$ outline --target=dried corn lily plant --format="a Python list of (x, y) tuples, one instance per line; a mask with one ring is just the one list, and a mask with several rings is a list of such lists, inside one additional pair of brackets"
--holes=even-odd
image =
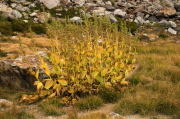
[[(80, 24), (78, 23), (72, 23), (67, 21), (66, 23), (62, 23), (53, 20), (52, 23), (47, 25), (48, 36), (51, 38), (51, 49), (46, 58), (39, 56), (41, 61), (40, 67), (44, 69), (44, 73), (47, 75), (48, 79), (39, 80), (39, 70), (35, 72), (32, 69), (31, 72), (37, 79), (34, 83), (37, 88), (37, 92), (32, 95), (23, 95), (20, 102), (25, 102), (28, 104), (32, 103), (40, 99), (43, 99), (55, 97), (59, 97), (61, 103), (67, 105), (74, 104), (82, 97), (89, 95), (93, 95), (98, 93), (101, 89), (121, 91), (121, 88), (129, 84), (125, 79), (134, 67), (136, 60), (136, 53), (135, 48), (131, 47), (130, 41), (133, 39), (129, 34), (126, 28), (121, 24), (120, 27), (120, 31), (118, 28), (118, 24), (112, 24), (107, 17), (95, 17), (91, 22), (88, 18), (84, 18), (84, 22)], [(45, 59), (49, 60), (51, 64), (51, 69), (48, 65)]]

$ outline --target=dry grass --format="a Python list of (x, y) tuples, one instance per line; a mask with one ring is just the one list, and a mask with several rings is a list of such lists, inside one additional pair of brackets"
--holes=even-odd
[(153, 115), (161, 114), (168, 115), (174, 115), (174, 118), (178, 118), (180, 117), (179, 113), (180, 109), (180, 74), (180, 46), (179, 44), (171, 43), (163, 42), (165, 43), (156, 43), (158, 42), (154, 43), (147, 44), (143, 46), (142, 44), (137, 48), (138, 52), (138, 57), (137, 55), (139, 66), (139, 67), (137, 71), (132, 78), (129, 79), (130, 82), (135, 82), (134, 85), (131, 90), (128, 91), (125, 95), (123, 99), (118, 102), (114, 109), (115, 112), (126, 115), (130, 114)]

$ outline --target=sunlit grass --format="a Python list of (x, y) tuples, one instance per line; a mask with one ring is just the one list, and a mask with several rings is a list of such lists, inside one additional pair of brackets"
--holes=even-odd
[(46, 115), (60, 116), (66, 113), (65, 112), (62, 108), (63, 106), (63, 105), (59, 103), (59, 99), (53, 98), (51, 99), (49, 99), (45, 101), (40, 103), (40, 106), (42, 110), (45, 114)]
[[(3, 111), (1, 112), (0, 110), (0, 119), (34, 119), (34, 115), (29, 113), (28, 113), (21, 108), (18, 107), (14, 105), (10, 106), (12, 107), (8, 107), (10, 108), (5, 111)], [(0, 108), (2, 108), (1, 105)]]
[[(135, 74), (128, 80), (134, 85), (125, 95), (123, 99), (118, 102), (114, 109), (114, 111), (124, 115), (132, 114), (151, 115), (163, 114), (166, 115), (174, 115), (175, 118), (179, 118), (180, 104), (180, 66), (179, 68), (180, 60), (180, 48), (179, 44), (171, 43), (166, 43), (160, 44), (153, 43), (144, 45), (137, 47), (138, 52), (138, 56), (137, 56), (139, 67)], [(147, 83), (142, 83), (146, 80)]]

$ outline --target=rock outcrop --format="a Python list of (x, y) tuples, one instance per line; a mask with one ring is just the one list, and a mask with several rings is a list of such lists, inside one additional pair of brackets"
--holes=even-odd
[[(28, 55), (25, 57), (19, 57), (15, 59), (6, 59), (0, 60), (0, 84), (6, 86), (16, 89), (19, 89), (24, 88), (33, 90), (35, 89), (34, 82), (35, 81), (37, 80), (34, 76), (29, 73), (29, 69), (31, 68), (35, 71), (38, 71), (36, 70), (41, 68), (39, 66), (40, 62), (39, 57), (36, 55)], [(39, 77), (40, 79), (44, 79), (46, 76), (43, 72), (42, 68), (40, 71)], [(40, 54), (45, 55), (43, 52), (39, 52)]]

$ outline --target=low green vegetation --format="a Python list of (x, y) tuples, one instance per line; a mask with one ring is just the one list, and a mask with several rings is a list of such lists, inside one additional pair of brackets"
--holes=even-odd
[(4, 51), (0, 49), (0, 57), (6, 57), (7, 55)]
[(116, 91), (111, 91), (103, 90), (105, 91), (101, 91), (100, 90), (99, 95), (103, 100), (105, 103), (114, 103), (121, 99), (122, 95), (120, 92)]
[(53, 99), (48, 99), (45, 101), (40, 103), (40, 106), (43, 111), (45, 114), (46, 115), (59, 116), (65, 114), (65, 111), (62, 109), (63, 105), (61, 104), (60, 103), (58, 99), (56, 98), (51, 98)]
[(167, 37), (169, 36), (164, 33), (159, 33), (159, 35), (158, 36), (163, 39), (169, 38)]
[(0, 112), (0, 118), (3, 119), (34, 119), (34, 116), (33, 115), (26, 112), (21, 109), (17, 109), (17, 107), (13, 107), (13, 108), (9, 110), (4, 112)]
[(80, 110), (82, 111), (89, 110), (93, 110), (98, 108), (102, 106), (103, 105), (103, 101), (100, 97), (96, 96), (91, 96), (89, 97), (85, 97), (87, 98), (78, 101), (78, 103), (76, 103), (76, 107)]

